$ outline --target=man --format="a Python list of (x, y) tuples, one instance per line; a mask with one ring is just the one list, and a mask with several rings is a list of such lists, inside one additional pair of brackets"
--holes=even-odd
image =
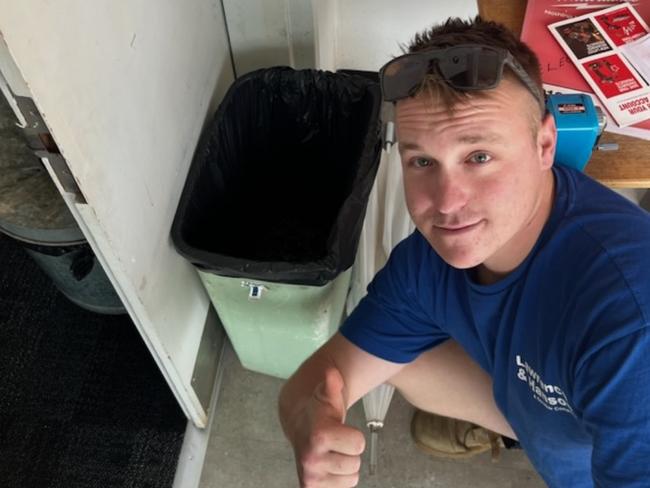
[(389, 62), (380, 72), (384, 98), (395, 103), (395, 118), (408, 208), (417, 230), (395, 248), (386, 266), (374, 277), (367, 294), (336, 335), (291, 376), (281, 392), (279, 406), (282, 426), (295, 451), (301, 487), (347, 487), (357, 485), (364, 434), (344, 424), (346, 410), (372, 388), (388, 380), (410, 402), (421, 410), (469, 421), (519, 441), (544, 479), (551, 487), (650, 486), (650, 330), (648, 326), (650, 294), (650, 220), (647, 213), (577, 171), (553, 165), (556, 135), (553, 117), (544, 112), (539, 67), (534, 54), (501, 26), (478, 19), (468, 23), (455, 18), (415, 37), (408, 54)]

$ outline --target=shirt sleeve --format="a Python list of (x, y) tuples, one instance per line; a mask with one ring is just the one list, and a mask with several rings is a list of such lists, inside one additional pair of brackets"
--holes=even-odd
[(340, 332), (350, 341), (367, 352), (388, 361), (406, 363), (413, 361), (418, 355), (449, 338), (432, 320), (433, 292), (435, 268), (427, 257), (427, 248), (422, 245), (423, 238), (416, 232), (396, 246), (383, 269), (378, 272), (368, 287), (368, 292), (342, 326)]
[(607, 344), (588, 358), (578, 372), (576, 384), (583, 385), (576, 403), (582, 411), (582, 418), (587, 432), (593, 437), (592, 468), (593, 481), (596, 487), (648, 487), (650, 479), (650, 330), (646, 327)]

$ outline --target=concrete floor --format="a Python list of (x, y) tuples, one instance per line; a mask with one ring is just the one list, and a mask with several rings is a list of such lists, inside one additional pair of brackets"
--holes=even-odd
[[(276, 400), (283, 380), (244, 370), (232, 350), (229, 346), (225, 351), (223, 379), (199, 488), (286, 488), (298, 486), (292, 450), (283, 436), (276, 414)], [(396, 392), (386, 419), (386, 424), (379, 441), (379, 458), (378, 473), (372, 477), (368, 473), (368, 452), (364, 453), (364, 462), (359, 486), (367, 488), (433, 488), (437, 487), (470, 488), (540, 488), (546, 486), (533, 469), (522, 450), (503, 450), (497, 463), (492, 463), (489, 452), (464, 460), (449, 460), (433, 458), (419, 451), (411, 441), (409, 430), (412, 407)], [(348, 422), (366, 432), (362, 405), (359, 401), (348, 413)]]

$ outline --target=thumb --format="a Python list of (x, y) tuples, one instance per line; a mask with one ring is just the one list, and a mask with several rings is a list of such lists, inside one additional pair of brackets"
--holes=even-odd
[(343, 391), (344, 387), (344, 381), (342, 376), (338, 369), (334, 368), (330, 368), (325, 371), (325, 377), (323, 382), (319, 384), (315, 391), (315, 398), (322, 403), (327, 404), (333, 407), (341, 421), (343, 421), (346, 413), (346, 404)]

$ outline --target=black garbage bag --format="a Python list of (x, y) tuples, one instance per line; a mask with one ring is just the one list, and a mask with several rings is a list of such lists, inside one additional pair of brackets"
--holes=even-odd
[(172, 227), (172, 238), (179, 253), (199, 268), (222, 276), (241, 277), (292, 284), (324, 285), (353, 264), (364, 219), (367, 202), (378, 166), (381, 152), (380, 91), (377, 83), (358, 75), (278, 67), (255, 71), (236, 80), (229, 90), (198, 144)]

